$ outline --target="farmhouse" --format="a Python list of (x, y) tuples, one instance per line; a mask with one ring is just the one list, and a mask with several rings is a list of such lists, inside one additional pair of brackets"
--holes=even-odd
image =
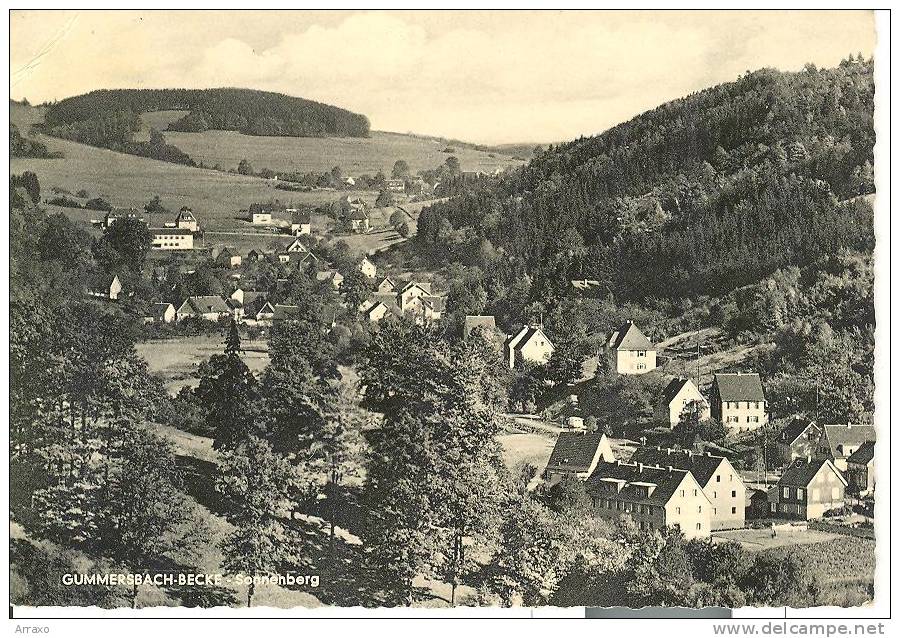
[(544, 332), (542, 327), (525, 325), (516, 334), (508, 336), (504, 345), (504, 354), (509, 368), (513, 369), (517, 362), (523, 362), (527, 361), (543, 365), (549, 361), (554, 351), (554, 346)]
[(729, 428), (740, 430), (751, 430), (768, 423), (767, 405), (759, 375), (754, 373), (715, 374), (711, 394), (711, 415)]
[(158, 250), (192, 250), (194, 237), (192, 232), (186, 229), (172, 228), (159, 228), (155, 229), (151, 229), (152, 235), (152, 248)]
[(294, 235), (298, 236), (311, 234), (311, 215), (309, 210), (304, 209), (302, 210), (292, 211), (291, 232)]
[(377, 268), (375, 264), (365, 256), (357, 264), (357, 268), (363, 275), (369, 279), (374, 279), (377, 273)]
[(679, 423), (682, 414), (689, 404), (698, 405), (700, 410), (700, 420), (710, 419), (710, 405), (690, 379), (682, 378), (675, 378), (665, 387), (657, 407), (657, 421), (669, 423), (670, 427), (674, 427)]
[(776, 446), (780, 462), (785, 465), (797, 458), (805, 458), (818, 455), (824, 431), (822, 427), (811, 420), (798, 417), (788, 423), (777, 435)]
[(711, 530), (734, 529), (743, 527), (745, 522), (746, 494), (746, 487), (740, 475), (726, 457), (713, 455), (709, 453), (697, 454), (689, 450), (676, 450), (658, 447), (644, 447), (635, 451), (630, 462), (663, 467), (671, 466), (683, 470), (689, 470), (704, 491), (711, 504), (710, 521)]
[(610, 369), (619, 374), (643, 374), (656, 368), (656, 349), (646, 336), (641, 332), (633, 322), (629, 321), (611, 334), (607, 342), (607, 353)]
[(104, 298), (111, 300), (118, 300), (119, 296), (122, 291), (122, 285), (118, 275), (110, 275), (103, 273), (99, 273), (93, 280), (88, 290), (88, 294), (92, 296)]
[(785, 470), (776, 488), (769, 493), (772, 513), (780, 516), (807, 520), (821, 517), (828, 510), (843, 507), (846, 481), (834, 464), (829, 459), (795, 459)]
[(218, 254), (216, 258), (216, 263), (227, 268), (232, 268), (239, 267), (242, 262), (242, 256), (226, 246)]
[(630, 516), (641, 530), (649, 531), (671, 526), (681, 530), (687, 538), (708, 537), (711, 529), (711, 503), (690, 471), (677, 469), (671, 466), (662, 467), (648, 466), (641, 463), (605, 462), (601, 461), (587, 480), (586, 486), (598, 515), (602, 518), (615, 521), (624, 515)]
[(608, 463), (613, 463), (615, 459), (610, 443), (605, 434), (596, 433), (560, 432), (543, 475), (544, 479), (552, 486), (567, 476), (578, 478), (583, 480), (588, 478), (601, 460)]
[(860, 446), (854, 453), (847, 458), (847, 469), (846, 476), (850, 487), (861, 496), (873, 495), (875, 488), (874, 457), (874, 441), (867, 441)]
[(230, 316), (233, 311), (221, 296), (193, 296), (187, 298), (176, 311), (176, 318), (178, 322), (191, 317), (214, 321)]
[(392, 293), (396, 292), (397, 285), (392, 278), (388, 277), (384, 277), (378, 284), (376, 290), (379, 293)]
[(361, 311), (362, 316), (371, 323), (376, 323), (380, 321), (390, 314), (391, 314), (391, 307), (380, 301), (375, 300), (364, 302)]
[(463, 331), (463, 338), (467, 340), (473, 330), (480, 329), (486, 335), (494, 334), (497, 329), (494, 316), (477, 316), (467, 315), (464, 320)]
[(350, 231), (357, 232), (368, 233), (370, 229), (370, 222), (368, 214), (364, 209), (352, 209), (347, 215), (347, 221)]
[(231, 308), (235, 319), (240, 321), (249, 318), (258, 320), (257, 315), (266, 302), (264, 293), (255, 291), (245, 291), (238, 287), (230, 296), (227, 302)]
[(159, 302), (151, 305), (147, 313), (144, 317), (144, 324), (161, 323), (171, 323), (175, 321), (176, 317), (176, 311), (174, 307), (171, 303)]
[(876, 433), (874, 426), (862, 424), (823, 425), (824, 434), (819, 447), (819, 455), (832, 461), (839, 470), (843, 471), (847, 470), (847, 459), (866, 442), (874, 442)]
[(252, 224), (257, 225), (267, 225), (272, 223), (272, 213), (268, 210), (259, 210), (255, 211), (251, 211), (250, 216), (250, 220)]
[(199, 231), (200, 227), (198, 221), (189, 207), (182, 207), (176, 218), (176, 227), (179, 229), (184, 229), (193, 232)]

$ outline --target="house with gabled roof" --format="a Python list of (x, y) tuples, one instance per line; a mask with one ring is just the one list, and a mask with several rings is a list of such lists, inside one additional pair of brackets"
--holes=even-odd
[(335, 289), (339, 289), (343, 282), (344, 278), (342, 274), (334, 270), (323, 270), (315, 273), (315, 279), (320, 282), (330, 282)]
[(158, 302), (151, 305), (147, 313), (144, 317), (144, 324), (161, 323), (171, 323), (175, 321), (176, 317), (176, 311), (173, 304), (165, 302)]
[(691, 472), (704, 491), (711, 504), (710, 520), (711, 530), (735, 529), (744, 527), (746, 510), (746, 487), (741, 476), (726, 457), (707, 453), (699, 454), (689, 450), (681, 450), (658, 447), (644, 447), (636, 449), (629, 462), (662, 467), (670, 466)]
[(875, 441), (866, 441), (846, 459), (847, 469), (845, 476), (848, 481), (848, 486), (861, 496), (867, 496), (873, 494), (875, 489), (874, 450)]
[(795, 459), (785, 469), (776, 487), (769, 493), (773, 515), (789, 518), (808, 520), (822, 517), (824, 513), (830, 510), (843, 507), (847, 482), (838, 468), (828, 459)]
[(296, 252), (303, 253), (308, 253), (309, 251), (306, 245), (300, 237), (297, 237), (290, 242), (284, 247), (283, 251), (290, 253)]
[(865, 443), (869, 441), (874, 442), (876, 437), (875, 426), (868, 424), (849, 424), (823, 425), (824, 434), (819, 447), (819, 455), (832, 460), (837, 468), (842, 471), (847, 470), (847, 459)]
[(93, 277), (88, 290), (88, 294), (95, 297), (105, 298), (113, 301), (118, 300), (123, 288), (121, 281), (116, 274), (110, 275), (106, 273), (100, 272)]
[(552, 343), (543, 330), (542, 326), (524, 325), (517, 333), (508, 336), (504, 344), (504, 354), (509, 368), (513, 369), (517, 363), (530, 362), (543, 365), (549, 361), (555, 349)]
[(367, 279), (374, 279), (377, 273), (377, 266), (365, 256), (357, 263), (356, 267)]
[(197, 219), (190, 208), (184, 206), (181, 209), (176, 217), (176, 228), (189, 230), (192, 232), (198, 232), (200, 227)]
[(217, 321), (222, 318), (232, 316), (232, 309), (221, 296), (192, 296), (187, 298), (176, 311), (176, 320), (179, 322), (191, 317), (203, 319), (210, 321)]
[(380, 321), (391, 314), (391, 307), (381, 301), (375, 300), (371, 300), (363, 303), (360, 312), (362, 316), (371, 323), (376, 323)]
[(291, 233), (296, 236), (307, 235), (311, 235), (311, 215), (309, 209), (292, 210), (291, 229)]
[(573, 477), (584, 480), (590, 476), (600, 461), (612, 463), (615, 459), (609, 440), (604, 433), (568, 432), (560, 432), (558, 436), (543, 474), (544, 479), (552, 486), (567, 476)]
[(661, 396), (656, 408), (656, 419), (661, 423), (666, 423), (673, 428), (680, 422), (682, 414), (689, 405), (695, 405), (699, 408), (701, 420), (710, 419), (710, 407), (708, 402), (691, 380), (686, 378), (674, 378), (668, 383)]
[(657, 349), (632, 321), (628, 321), (621, 326), (611, 334), (607, 341), (606, 348), (610, 370), (618, 374), (630, 375), (647, 373), (655, 369), (657, 365)]
[(819, 450), (824, 431), (821, 425), (817, 424), (812, 420), (800, 417), (796, 417), (785, 425), (776, 436), (776, 448), (778, 452), (780, 462), (785, 465), (797, 458), (805, 458), (819, 455)]
[(235, 268), (240, 266), (242, 262), (242, 256), (234, 250), (228, 247), (223, 247), (218, 253), (215, 259), (216, 263), (226, 268)]
[(353, 208), (347, 213), (346, 218), (349, 228), (353, 232), (357, 232), (368, 233), (370, 229), (370, 221), (368, 213), (365, 209)]
[(768, 423), (767, 405), (759, 373), (721, 373), (715, 375), (711, 393), (711, 415), (727, 427), (736, 430), (752, 430)]
[(272, 321), (276, 323), (283, 321), (290, 320), (298, 316), (300, 312), (300, 308), (296, 305), (276, 304), (273, 308), (274, 312), (273, 313)]
[(383, 277), (379, 282), (375, 290), (379, 293), (395, 293), (397, 290), (397, 283), (390, 277)]
[(711, 504), (704, 491), (691, 472), (670, 466), (661, 467), (617, 461), (611, 463), (600, 461), (586, 482), (586, 488), (591, 497), (595, 513), (602, 518), (615, 522), (623, 516), (630, 517), (643, 531), (652, 531), (670, 527), (678, 529), (688, 538), (709, 537), (711, 529)]

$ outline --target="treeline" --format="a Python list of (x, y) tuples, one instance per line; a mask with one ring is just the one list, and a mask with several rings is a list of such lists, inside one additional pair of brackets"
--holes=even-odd
[(874, 246), (872, 208), (862, 195), (874, 192), (873, 157), (874, 134), (872, 61), (850, 58), (834, 69), (819, 70), (812, 66), (796, 74), (765, 69), (664, 105), (597, 136), (584, 138), (541, 152), (527, 166), (496, 182), (479, 183), (465, 195), (423, 211), (419, 219), (417, 244), (423, 254), (481, 269), (485, 290), (514, 291), (515, 297), (492, 299), (495, 314), (536, 301), (551, 306), (570, 292), (570, 279), (597, 279), (597, 289), (619, 302), (716, 296), (761, 279), (781, 267), (807, 264), (822, 254), (845, 248), (868, 251)]
[(250, 135), (273, 136), (331, 136), (364, 137), (369, 134), (369, 123), (366, 117), (334, 106), (277, 93), (245, 89), (222, 88), (218, 89), (145, 89), (99, 90), (62, 100), (49, 106), (45, 119), (47, 126), (52, 128), (96, 120), (108, 114), (128, 112), (137, 114), (154, 111), (169, 110), (189, 111), (189, 113), (169, 126), (170, 130), (197, 132), (213, 129), (238, 131)]
[(15, 124), (10, 123), (10, 130), (9, 137), (11, 157), (46, 158), (61, 158), (63, 154), (56, 152), (50, 152), (44, 144), (35, 140), (24, 137)]

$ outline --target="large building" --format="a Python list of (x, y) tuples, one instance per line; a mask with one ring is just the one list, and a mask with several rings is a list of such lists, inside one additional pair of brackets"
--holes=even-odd
[(767, 405), (759, 375), (755, 373), (730, 373), (715, 375), (711, 393), (711, 415), (727, 427), (736, 430), (752, 430), (768, 423)]
[(788, 465), (775, 488), (770, 493), (772, 515), (807, 520), (822, 517), (826, 511), (843, 507), (847, 483), (841, 473), (829, 459), (796, 459)]
[(610, 335), (606, 347), (610, 370), (616, 373), (625, 375), (642, 374), (652, 371), (656, 368), (656, 348), (642, 332), (637, 328), (633, 322), (628, 321)]
[(709, 453), (697, 454), (689, 450), (678, 450), (656, 447), (647, 447), (636, 450), (630, 462), (664, 467), (669, 466), (690, 471), (705, 493), (711, 504), (710, 523), (712, 531), (718, 530), (742, 528), (745, 524), (746, 488), (740, 475), (726, 457), (714, 455)]
[(712, 504), (690, 471), (677, 469), (673, 466), (660, 467), (617, 461), (612, 463), (600, 462), (585, 483), (598, 516), (610, 520), (616, 520), (623, 516), (630, 516), (641, 530), (649, 531), (671, 526), (681, 530), (687, 538), (706, 537), (710, 536)]
[(191, 230), (183, 228), (159, 228), (155, 229), (150, 229), (153, 235), (152, 242), (152, 248), (158, 250), (192, 250), (194, 246), (193, 241), (194, 236)]
[(847, 459), (866, 442), (874, 442), (876, 437), (875, 426), (866, 424), (849, 424), (829, 425), (823, 425), (824, 433), (819, 446), (818, 455), (831, 460), (839, 470), (843, 471), (847, 470)]
[(584, 480), (590, 476), (600, 461), (613, 463), (615, 458), (609, 441), (604, 433), (566, 432), (560, 432), (543, 475), (545, 480), (552, 485), (567, 476), (573, 477)]
[(540, 326), (525, 326), (521, 328), (516, 334), (508, 336), (504, 344), (504, 355), (509, 368), (513, 369), (517, 363), (531, 362), (541, 365), (545, 364), (550, 360), (555, 348)]
[(710, 419), (710, 405), (690, 379), (682, 378), (674, 378), (665, 388), (656, 409), (656, 418), (659, 422), (663, 422), (674, 428), (680, 421), (682, 414), (690, 404), (696, 404), (699, 408), (701, 420)]

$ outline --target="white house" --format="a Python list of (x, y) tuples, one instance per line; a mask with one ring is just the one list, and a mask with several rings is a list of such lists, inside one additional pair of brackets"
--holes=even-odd
[(607, 353), (610, 369), (616, 373), (625, 375), (646, 373), (656, 368), (656, 349), (646, 336), (637, 328), (633, 322), (628, 321), (610, 335), (607, 344)]
[(666, 422), (673, 428), (679, 423), (682, 413), (689, 404), (696, 404), (700, 410), (700, 420), (710, 419), (710, 405), (690, 379), (682, 378), (676, 378), (671, 380), (663, 392), (657, 407), (657, 421)]
[(191, 210), (187, 207), (182, 207), (176, 218), (176, 228), (189, 230), (192, 232), (198, 232), (200, 227), (198, 221)]
[(307, 247), (299, 237), (298, 237), (288, 244), (285, 249), (286, 252), (309, 252)]
[(311, 234), (311, 215), (309, 211), (304, 209), (292, 211), (291, 232), (294, 235), (298, 236)]
[(266, 225), (272, 223), (272, 215), (270, 211), (259, 210), (261, 211), (252, 211), (250, 218), (252, 224), (257, 225)]
[(175, 321), (176, 317), (176, 311), (174, 307), (171, 303), (160, 302), (152, 304), (148, 313), (144, 318), (144, 323), (148, 324), (157, 322), (164, 323), (171, 323)]
[(369, 279), (374, 279), (377, 273), (377, 268), (375, 264), (370, 260), (366, 257), (363, 257), (357, 265), (357, 269), (365, 276)]
[(232, 309), (221, 296), (193, 296), (187, 298), (178, 309), (176, 312), (176, 318), (179, 322), (190, 317), (201, 318), (210, 321), (216, 321), (222, 318), (232, 316)]
[(152, 242), (152, 248), (156, 250), (193, 250), (193, 232), (183, 228), (157, 228), (151, 230), (153, 235)]
[(371, 323), (376, 323), (380, 321), (390, 313), (390, 308), (385, 303), (375, 300), (377, 301), (365, 302), (361, 311), (362, 316)]
[(515, 334), (508, 337), (504, 345), (504, 353), (510, 369), (514, 368), (517, 362), (528, 361), (542, 365), (548, 362), (554, 351), (554, 346), (541, 327), (525, 325)]

